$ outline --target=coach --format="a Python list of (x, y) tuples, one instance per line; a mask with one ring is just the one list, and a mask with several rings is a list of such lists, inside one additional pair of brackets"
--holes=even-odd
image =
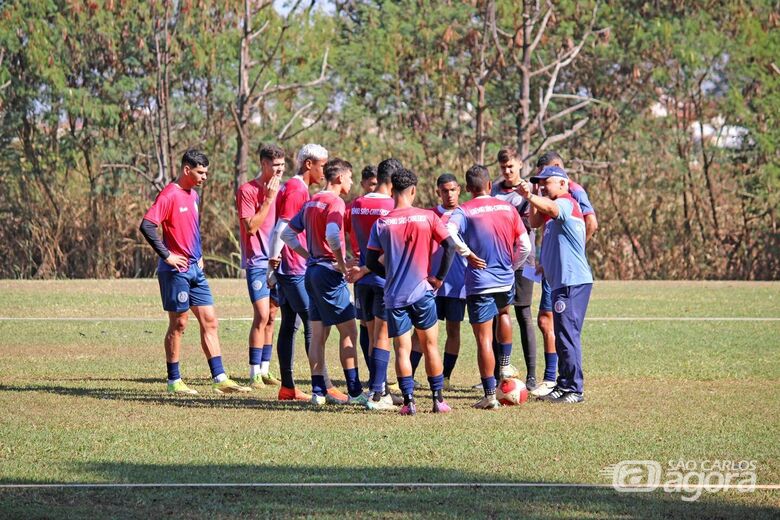
[(535, 228), (544, 225), (544, 235), (541, 254), (541, 260), (546, 278), (551, 287), (554, 313), (553, 318), (558, 358), (558, 378), (555, 390), (540, 399), (557, 403), (578, 403), (583, 401), (582, 347), (580, 337), (593, 283), (592, 275), (585, 253), (586, 229), (580, 206), (569, 192), (569, 180), (564, 170), (556, 166), (549, 166), (530, 179), (531, 183), (521, 180), (517, 190), (531, 205), (529, 224)]

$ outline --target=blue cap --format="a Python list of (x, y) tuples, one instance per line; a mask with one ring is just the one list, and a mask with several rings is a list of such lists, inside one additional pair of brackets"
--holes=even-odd
[(552, 177), (560, 177), (565, 179), (569, 179), (566, 173), (562, 168), (555, 166), (546, 166), (536, 175), (530, 178), (530, 183), (537, 183), (542, 180)]

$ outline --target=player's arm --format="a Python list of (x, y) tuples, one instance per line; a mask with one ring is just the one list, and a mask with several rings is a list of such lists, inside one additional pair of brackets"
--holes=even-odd
[(278, 264), (273, 268), (278, 267), (279, 258), (285, 242), (282, 239), (282, 234), (289, 226), (289, 220), (279, 218), (276, 223), (272, 231), (270, 244), (269, 262), (275, 262)]
[(552, 218), (557, 218), (559, 213), (559, 209), (556, 203), (552, 200), (534, 193), (531, 183), (523, 179), (521, 179), (516, 191), (530, 202), (531, 208), (529, 216), (529, 224), (534, 228), (540, 227), (544, 222), (544, 214)]
[(382, 251), (370, 248), (367, 250), (366, 261), (366, 267), (371, 271), (383, 278), (386, 276), (386, 271), (384, 266), (380, 259), (382, 255)]
[(457, 248), (452, 237), (449, 236), (439, 243), (443, 250), (443, 256), (437, 272), (431, 277), (428, 280), (435, 289), (439, 288), (446, 277), (454, 260), (457, 253)]
[[(242, 219), (247, 233), (251, 235), (255, 234), (267, 217), (271, 209), (275, 203), (276, 196), (280, 186), (280, 177), (274, 175), (269, 181), (266, 187), (266, 194), (262, 203), (253, 215)], [(245, 202), (243, 199), (241, 202), (243, 208)], [(239, 193), (239, 197), (243, 197), (243, 193)]]
[(586, 232), (586, 241), (590, 240), (597, 230), (598, 228), (598, 222), (595, 213), (591, 213), (583, 216), (585, 222)]
[(326, 239), (336, 258), (338, 268), (343, 274), (348, 275), (348, 270), (346, 263), (344, 253), (341, 242), (341, 229), (337, 222), (328, 222), (326, 226)]
[(280, 233), (282, 241), (289, 247), (305, 259), (309, 259), (309, 253), (301, 244), (298, 239), (298, 235), (303, 229), (303, 215), (304, 207), (299, 212)]
[(463, 240), (460, 234), (458, 223), (453, 222), (451, 218), (447, 224), (447, 228), (455, 246), (455, 249), (457, 253), (464, 257), (472, 268), (481, 269), (486, 267), (486, 262), (471, 251), (467, 244)]
[(141, 222), (139, 230), (158, 256), (167, 264), (178, 269), (186, 269), (188, 266), (188, 259), (183, 256), (171, 253), (164, 244), (157, 232), (157, 224), (145, 218)]

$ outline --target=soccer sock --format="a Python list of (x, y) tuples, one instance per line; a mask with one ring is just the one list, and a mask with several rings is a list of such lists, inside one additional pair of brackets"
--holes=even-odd
[(227, 379), (223, 366), (221, 356), (216, 356), (208, 360), (208, 362), (210, 369), (212, 377), (215, 383), (221, 382)]
[(171, 363), (166, 363), (167, 371), (168, 383), (171, 384), (180, 379), (181, 379), (180, 372), (179, 361)]
[(422, 352), (412, 351), (411, 350), (410, 359), (412, 367), (412, 378), (413, 378), (417, 368), (423, 356)]
[(508, 366), (510, 363), (510, 359), (512, 351), (512, 343), (500, 343), (499, 346), (499, 356), (497, 360), (499, 366), (504, 367)]
[(409, 402), (413, 400), (414, 384), (414, 380), (413, 376), (405, 376), (401, 377), (398, 377), (398, 381), (401, 392), (404, 398), (405, 404), (409, 404)]
[(249, 347), (249, 351), (250, 379), (254, 379), (255, 376), (260, 374), (260, 367), (262, 360), (263, 347)]
[(390, 357), (390, 352), (378, 348), (374, 348), (371, 356), (372, 378), (372, 383), (370, 390), (374, 392), (382, 393), (384, 389), (387, 377), (387, 373)]
[(442, 390), (443, 389), (444, 375), (440, 374), (435, 376), (429, 376), (428, 380), (432, 394), (433, 399), (439, 401), (439, 402), (443, 401)]
[(344, 369), (345, 376), (348, 390), (350, 397), (355, 397), (359, 396), (362, 392), (362, 386), (359, 380), (358, 370), (356, 367), (351, 369)]
[(273, 344), (268, 344), (264, 345), (263, 344), (260, 371), (262, 375), (268, 375), (270, 367), (270, 362), (272, 358), (273, 348)]
[(486, 378), (484, 377), (481, 378), (485, 396), (487, 397), (495, 395), (496, 391), (496, 378), (491, 376)]
[(556, 381), (556, 374), (558, 361), (558, 357), (557, 353), (549, 353), (545, 352), (545, 364), (544, 381)]
[(312, 375), (312, 393), (319, 396), (325, 396), (326, 392), (326, 388), (324, 376), (320, 375)]
[(370, 369), (371, 364), (369, 350), (370, 352), (370, 341), (368, 329), (366, 325), (360, 325), (359, 329), (359, 341), (366, 365)]
[(456, 364), (458, 356), (457, 354), (451, 354), (445, 352), (443, 359), (443, 374), (445, 378), (449, 378)]

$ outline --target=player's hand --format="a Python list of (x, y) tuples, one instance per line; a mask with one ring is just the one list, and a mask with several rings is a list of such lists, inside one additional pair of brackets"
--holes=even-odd
[(367, 274), (368, 270), (358, 266), (352, 266), (348, 268), (346, 276), (348, 283), (355, 283), (360, 279)]
[(200, 270), (203, 271), (204, 269), (204, 261), (202, 257), (198, 260), (197, 264)]
[(266, 185), (266, 198), (271, 199), (275, 198), (279, 190), (281, 182), (281, 176), (273, 175)]
[(349, 258), (346, 263), (347, 267), (350, 268), (357, 266), (358, 266), (359, 262), (359, 259), (357, 258)]
[(429, 276), (427, 279), (428, 283), (432, 286), (435, 291), (439, 289), (444, 281), (440, 280), (434, 276)]
[(476, 255), (472, 252), (469, 256), (466, 257), (469, 266), (475, 269), (484, 269), (487, 265), (485, 261)]
[(542, 266), (540, 262), (537, 262), (535, 267), (535, 271), (537, 275), (544, 275), (544, 271)]
[(385, 255), (383, 254), (378, 258), (378, 262), (384, 266), (385, 264)]
[(164, 261), (168, 265), (175, 268), (180, 271), (186, 271), (189, 265), (187, 257), (182, 256), (171, 253)]
[(516, 192), (526, 199), (528, 199), (532, 193), (533, 188), (531, 183), (526, 180), (521, 178), (516, 188)]
[(281, 263), (281, 261), (280, 257), (276, 257), (278, 258), (273, 258), (268, 260), (269, 266), (272, 270), (277, 270)]

